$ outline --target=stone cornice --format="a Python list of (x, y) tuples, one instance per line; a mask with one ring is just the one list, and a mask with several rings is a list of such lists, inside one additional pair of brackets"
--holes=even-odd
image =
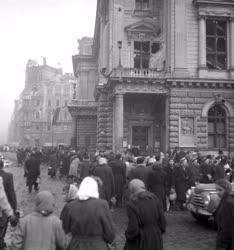
[(225, 80), (207, 79), (199, 79), (195, 80), (187, 79), (168, 79), (167, 78), (166, 83), (169, 88), (195, 88), (214, 89), (230, 89), (228, 90), (234, 89), (234, 81), (232, 80)]
[(230, 7), (230, 6), (234, 7), (234, 1), (230, 0), (193, 0), (193, 4), (196, 6), (218, 6), (216, 7), (225, 6)]
[(95, 116), (96, 118), (97, 114), (97, 106), (69, 106), (68, 108), (70, 113), (72, 117), (91, 117)]

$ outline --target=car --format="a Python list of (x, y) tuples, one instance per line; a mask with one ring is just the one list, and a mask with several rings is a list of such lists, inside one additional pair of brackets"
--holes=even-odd
[[(218, 196), (215, 183), (210, 183), (206, 184), (202, 183), (200, 183), (195, 186), (188, 190), (187, 189), (186, 198), (186, 202), (187, 208), (191, 213), (193, 217), (199, 221), (204, 222), (208, 221), (209, 219), (213, 218), (215, 212), (219, 204), (220, 200), (219, 196)], [(216, 205), (213, 208), (211, 213), (210, 206), (209, 206), (211, 202)], [(232, 192), (234, 192), (234, 182), (231, 183), (232, 187)]]

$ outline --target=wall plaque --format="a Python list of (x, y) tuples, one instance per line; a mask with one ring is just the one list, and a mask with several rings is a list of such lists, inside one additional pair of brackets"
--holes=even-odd
[(180, 116), (179, 127), (179, 146), (182, 147), (196, 147), (196, 121), (195, 117)]

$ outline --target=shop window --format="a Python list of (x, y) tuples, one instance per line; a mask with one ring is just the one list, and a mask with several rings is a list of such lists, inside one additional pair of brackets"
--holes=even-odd
[(208, 144), (209, 148), (225, 148), (226, 146), (226, 113), (224, 109), (219, 105), (215, 105), (209, 110), (208, 115)]
[(227, 22), (223, 20), (219, 20), (209, 19), (206, 22), (206, 62), (208, 69), (221, 70), (225, 70), (227, 67)]
[(147, 42), (134, 41), (134, 68), (140, 68), (147, 69), (149, 68), (150, 50), (150, 42), (146, 41)]
[(142, 11), (147, 10), (149, 10), (150, 6), (150, 5), (149, 1), (151, 0), (135, 0), (135, 9), (138, 10)]

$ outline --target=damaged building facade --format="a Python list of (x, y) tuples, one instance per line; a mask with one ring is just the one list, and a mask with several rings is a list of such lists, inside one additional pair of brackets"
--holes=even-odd
[(25, 86), (18, 100), (16, 100), (8, 131), (8, 142), (10, 146), (33, 147), (51, 146), (66, 145), (70, 145), (71, 141), (72, 119), (67, 106), (68, 102), (72, 99), (73, 91), (73, 86), (74, 76), (71, 74), (65, 74), (62, 72), (62, 68), (55, 68), (47, 65), (45, 57), (41, 66), (35, 60), (29, 60), (26, 66), (25, 81)]
[(95, 28), (93, 40), (89, 38), (84, 38), (79, 41), (80, 49), (79, 55), (73, 55), (73, 63), (74, 73), (77, 79), (77, 96), (71, 101), (69, 109), (73, 119), (73, 136), (75, 145), (79, 147), (85, 147), (91, 150), (100, 149), (109, 149), (115, 152), (130, 148), (138, 148), (142, 154), (154, 151), (165, 151), (176, 148), (197, 149), (205, 152), (221, 150), (228, 152), (234, 152), (234, 2), (230, 0), (172, 0), (98, 0), (97, 4)]

